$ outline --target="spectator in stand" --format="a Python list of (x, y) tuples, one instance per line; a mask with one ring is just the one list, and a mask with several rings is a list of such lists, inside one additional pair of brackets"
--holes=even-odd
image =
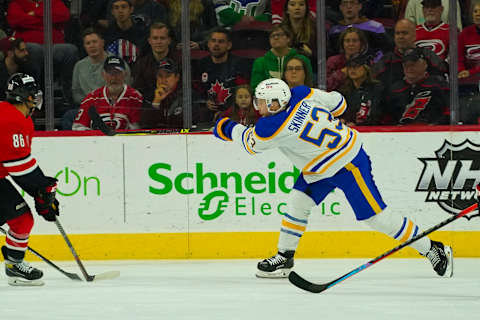
[[(278, 24), (283, 22), (283, 17), (285, 13), (286, 12), (284, 8), (286, 4), (287, 0), (271, 0), (272, 23), (273, 24)], [(316, 0), (307, 0), (309, 15), (312, 19), (316, 19)]]
[(286, 0), (284, 7), (284, 15), (282, 23), (284, 25), (289, 29), (293, 37), (291, 46), (299, 53), (309, 58), (313, 61), (317, 61), (317, 50), (316, 41), (317, 43), (315, 28), (315, 24), (309, 14), (309, 5), (307, 0)]
[(144, 22), (140, 20), (136, 20), (132, 19), (133, 7), (131, 0), (114, 0), (112, 3), (111, 11), (114, 18), (114, 22), (110, 24), (105, 33), (104, 37), (106, 45), (107, 51), (115, 55), (119, 56), (129, 64), (132, 65), (137, 59), (141, 51), (147, 43), (147, 28)]
[(346, 72), (347, 76), (345, 82), (337, 91), (343, 94), (347, 102), (348, 108), (342, 116), (342, 120), (349, 126), (374, 124), (378, 123), (376, 117), (379, 112), (384, 106), (382, 97), (383, 87), (381, 83), (373, 78), (369, 65), (368, 59), (365, 56), (360, 55), (350, 58), (346, 63)]
[(139, 129), (140, 114), (143, 101), (142, 95), (137, 91), (125, 83), (126, 73), (126, 64), (119, 56), (110, 56), (105, 61), (102, 74), (105, 81), (105, 85), (89, 93), (82, 102), (79, 110), (72, 127), (73, 130), (92, 130), (95, 125), (90, 117), (89, 112), (90, 107), (94, 106), (103, 122), (115, 130), (128, 129)]
[(218, 25), (225, 27), (230, 27), (238, 23), (243, 23), (247, 24), (256, 21), (271, 22), (271, 12), (268, 11), (269, 4), (269, 0), (244, 0), (240, 1), (236, 0), (212, 0), (215, 7)]
[[(38, 0), (34, 1), (26, 0), (13, 0), (8, 4), (7, 18), (9, 25), (14, 31), (14, 37), (23, 38), (27, 45), (27, 49), (30, 55), (34, 69), (32, 74), (40, 83), (43, 79), (43, 68), (44, 56), (43, 45), (44, 37), (43, 16), (44, 0)], [(51, 0), (52, 14), (52, 25), (53, 59), (54, 72), (59, 75), (65, 101), (71, 104), (72, 100), (72, 92), (71, 94), (73, 66), (78, 59), (78, 49), (72, 44), (65, 43), (64, 34), (64, 30), (65, 24), (70, 20), (70, 14), (69, 10), (61, 0)]]
[(402, 58), (402, 63), (405, 77), (392, 85), (391, 91), (386, 100), (385, 108), (385, 112), (382, 117), (385, 124), (433, 124), (444, 125), (449, 123), (449, 84), (440, 77), (430, 75), (427, 71), (428, 64), (424, 51), (420, 48), (415, 48), (407, 50)]
[[(409, 49), (415, 48), (416, 31), (415, 26), (410, 20), (402, 19), (395, 24), (394, 36), (395, 46), (394, 51), (386, 53), (381, 60), (373, 65), (373, 72), (376, 79), (381, 81), (384, 85), (386, 94), (390, 91), (389, 87), (395, 82), (402, 79), (404, 76), (402, 62), (402, 58), (405, 51)], [(424, 56), (428, 64), (428, 74), (443, 77), (445, 80), (445, 74), (448, 73), (448, 65), (430, 49), (425, 48), (421, 48)]]
[(449, 25), (441, 20), (442, 13), (444, 10), (440, 0), (423, 0), (422, 2), (425, 21), (423, 24), (417, 25), (416, 30), (416, 47), (425, 47), (435, 52), (438, 56), (444, 60), (446, 60), (449, 53)]
[(7, 88), (7, 83), (10, 76), (16, 73), (20, 73), (31, 74), (32, 70), (31, 61), (30, 63), (29, 54), (26, 45), (22, 38), (4, 38), (0, 40), (0, 47), (5, 56), (4, 60), (0, 64), (0, 100), (4, 101), (6, 97), (5, 92)]
[(253, 105), (253, 96), (252, 91), (249, 85), (245, 83), (245, 85), (236, 86), (234, 94), (234, 102), (233, 106), (229, 107), (226, 111), (222, 113), (222, 117), (228, 117), (232, 120), (243, 125), (248, 126), (253, 126), (257, 121), (260, 117), (260, 115), (255, 109)]
[(132, 86), (143, 94), (155, 91), (156, 73), (158, 62), (167, 57), (173, 59), (174, 61), (178, 61), (178, 56), (176, 52), (171, 49), (172, 39), (171, 29), (165, 24), (160, 22), (156, 22), (150, 26), (149, 36), (147, 40), (149, 45), (142, 55), (134, 65), (132, 69), (133, 82)]
[(183, 123), (182, 92), (180, 79), (181, 77), (178, 68), (172, 59), (166, 58), (159, 61), (156, 70), (156, 88), (151, 92), (147, 92), (143, 105), (140, 124), (142, 128), (154, 129), (176, 128), (180, 129), (183, 128)]
[[(82, 101), (88, 94), (96, 89), (105, 85), (105, 80), (103, 76), (103, 65), (108, 56), (112, 56), (112, 53), (107, 53), (104, 49), (104, 41), (102, 35), (93, 28), (86, 28), (82, 35), (84, 48), (87, 54), (87, 56), (77, 62), (74, 67), (72, 81), (72, 89), (74, 108), (65, 112), (62, 118), (62, 130), (71, 130), (74, 119), (78, 113), (78, 109)], [(126, 83), (131, 84), (130, 68), (126, 64)]]
[[(361, 30), (353, 27), (349, 27), (342, 32), (339, 38), (340, 50), (340, 54), (332, 56), (327, 59), (326, 67), (327, 71), (327, 91), (336, 90), (342, 85), (346, 78), (346, 61), (354, 56), (361, 55), (369, 56), (368, 43), (365, 33)], [(370, 65), (373, 61), (369, 61)]]
[(252, 69), (252, 72), (250, 84), (253, 90), (255, 90), (256, 86), (262, 81), (269, 78), (281, 78), (284, 68), (285, 62), (293, 56), (297, 55), (305, 60), (309, 72), (312, 73), (312, 68), (310, 60), (306, 57), (298, 54), (297, 50), (290, 47), (292, 36), (289, 29), (283, 25), (275, 25), (270, 32), (270, 36), (269, 38), (271, 49), (262, 57), (255, 59)]
[(362, 9), (362, 5), (359, 0), (341, 0), (339, 7), (343, 17), (339, 24), (331, 27), (328, 33), (330, 43), (333, 48), (339, 48), (339, 37), (342, 31), (343, 31), (347, 28), (352, 26), (365, 32), (367, 36), (369, 47), (376, 51), (387, 52), (391, 50), (394, 45), (388, 35), (386, 34), (384, 26), (380, 23), (360, 15)]
[(458, 72), (459, 70), (458, 78), (465, 79), (480, 73), (480, 1), (476, 0), (473, 4), (472, 8), (472, 18), (474, 24), (463, 29), (459, 36), (458, 43)]
[(109, 23), (107, 18), (108, 12), (111, 7), (109, 0), (82, 0), (81, 9), (80, 19), (81, 23), (84, 28), (90, 27), (94, 27), (103, 30), (107, 28)]
[(283, 74), (282, 80), (283, 80), (288, 84), (290, 88), (293, 88), (300, 85), (305, 85), (309, 87), (313, 87), (313, 73), (309, 72), (307, 67), (306, 60), (300, 56), (296, 55), (289, 58), (285, 64), (285, 68)]
[[(104, 40), (101, 34), (91, 27), (84, 30), (82, 35), (83, 43), (87, 56), (77, 62), (74, 67), (73, 74), (72, 85), (73, 101), (75, 105), (80, 105), (81, 101), (85, 98), (88, 93), (100, 87), (105, 85), (105, 81), (102, 75), (103, 67), (105, 61), (107, 57), (112, 55), (111, 53), (107, 53), (104, 48)], [(126, 69), (126, 83), (130, 85), (130, 70), (127, 64)]]
[[(385, 9), (385, 0), (360, 0), (362, 4), (362, 14), (371, 19), (381, 17)], [(341, 1), (342, 0), (327, 0), (326, 2), (327, 12), (328, 15), (328, 7), (331, 10), (337, 10)], [(388, 3), (392, 2), (393, 6), (398, 0), (390, 1)], [(337, 20), (341, 20), (341, 17), (338, 19)], [(402, 0), (407, 1), (409, 0)]]
[[(422, 4), (423, 0), (408, 0), (408, 2), (405, 11), (404, 18), (412, 21), (415, 25), (419, 25), (425, 23), (425, 19)], [(441, 17), (441, 21), (449, 21), (448, 15), (449, 9), (449, 4), (450, 0), (441, 0), (441, 4), (444, 8)], [(461, 8), (458, 0), (457, 1), (457, 26), (461, 31), (462, 27), (461, 12)]]
[[(163, 4), (153, 0), (130, 0), (133, 6), (132, 19), (135, 21), (141, 21), (148, 28), (153, 23), (158, 22), (167, 23), (168, 17), (168, 12), (166, 6)], [(107, 15), (109, 24), (114, 23), (114, 18), (111, 14)], [(112, 8), (113, 3), (116, 0), (109, 0), (108, 8)]]
[[(206, 48), (206, 39), (210, 31), (217, 26), (217, 22), (214, 8), (212, 2), (208, 0), (190, 0), (189, 4), (190, 16), (190, 49), (202, 49)], [(170, 14), (169, 15), (169, 23), (173, 27), (177, 42), (181, 41), (181, 17), (182, 11), (181, 0), (171, 0), (169, 3)], [(181, 43), (178, 43), (177, 49), (181, 49)]]
[(198, 108), (195, 122), (211, 127), (218, 116), (230, 106), (233, 104), (233, 92), (235, 87), (239, 85), (248, 83), (249, 75), (245, 70), (244, 61), (238, 57), (231, 54), (230, 51), (232, 45), (230, 32), (226, 29), (222, 28), (217, 28), (210, 33), (207, 44), (210, 55), (199, 61), (197, 68), (193, 73), (195, 82), (195, 87), (203, 103)]

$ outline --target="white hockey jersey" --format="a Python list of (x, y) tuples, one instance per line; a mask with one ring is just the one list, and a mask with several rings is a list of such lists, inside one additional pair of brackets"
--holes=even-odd
[(258, 153), (268, 149), (277, 148), (288, 157), (297, 168), (301, 169), (306, 181), (310, 183), (333, 176), (337, 172), (347, 164), (352, 161), (361, 148), (361, 142), (357, 131), (344, 125), (336, 117), (340, 116), (346, 109), (346, 102), (343, 96), (337, 92), (328, 92), (299, 85), (291, 90), (292, 95), (289, 104), (285, 110), (277, 114), (261, 118), (254, 127), (248, 128), (242, 125), (236, 125), (232, 132), (232, 140), (240, 144), (250, 154)]

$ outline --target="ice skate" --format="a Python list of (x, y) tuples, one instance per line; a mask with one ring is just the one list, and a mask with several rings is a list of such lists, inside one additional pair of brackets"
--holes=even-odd
[(425, 255), (430, 261), (434, 269), (439, 276), (446, 277), (452, 277), (453, 273), (453, 255), (451, 247), (444, 245), (441, 242), (431, 241), (432, 245), (430, 251)]
[(287, 278), (290, 272), (294, 265), (294, 260), (293, 256), (295, 251), (287, 251), (283, 253), (278, 252), (278, 253), (270, 258), (265, 259), (258, 263), (256, 276), (260, 278)]
[(31, 266), (30, 264), (24, 261), (18, 262), (12, 262), (8, 257), (7, 253), (7, 249), (4, 245), (2, 248), (2, 252), (5, 259), (5, 272), (8, 278), (8, 283), (13, 286), (40, 286), (44, 285), (44, 281), (40, 280), (43, 276), (43, 272), (40, 270)]

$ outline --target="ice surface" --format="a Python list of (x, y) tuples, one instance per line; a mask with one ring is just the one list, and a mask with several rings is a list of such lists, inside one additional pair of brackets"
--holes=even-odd
[[(83, 261), (90, 275), (118, 269), (122, 273), (118, 279), (88, 283), (72, 281), (46, 264), (35, 262), (34, 265), (44, 270), (45, 287), (12, 287), (8, 285), (4, 273), (0, 272), (0, 319), (96, 320), (145, 319), (240, 319), (257, 320), (351, 319), (358, 320), (367, 319), (410, 320), (477, 319), (480, 311), (480, 259), (455, 259), (454, 277), (449, 279), (436, 277), (427, 259), (386, 259), (320, 294), (304, 292), (290, 284), (287, 279), (257, 279), (254, 275), (257, 260), (179, 260), (157, 261)], [(307, 279), (317, 282), (329, 282), (364, 263), (369, 259), (296, 259), (296, 271)], [(58, 262), (59, 266), (70, 272), (81, 274), (75, 262)]]

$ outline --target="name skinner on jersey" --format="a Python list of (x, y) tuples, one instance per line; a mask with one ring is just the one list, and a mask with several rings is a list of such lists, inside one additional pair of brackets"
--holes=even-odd
[(303, 124), (310, 111), (312, 108), (312, 106), (308, 104), (304, 101), (303, 100), (301, 104), (298, 108), (288, 127), (288, 130), (298, 133), (302, 127)]

